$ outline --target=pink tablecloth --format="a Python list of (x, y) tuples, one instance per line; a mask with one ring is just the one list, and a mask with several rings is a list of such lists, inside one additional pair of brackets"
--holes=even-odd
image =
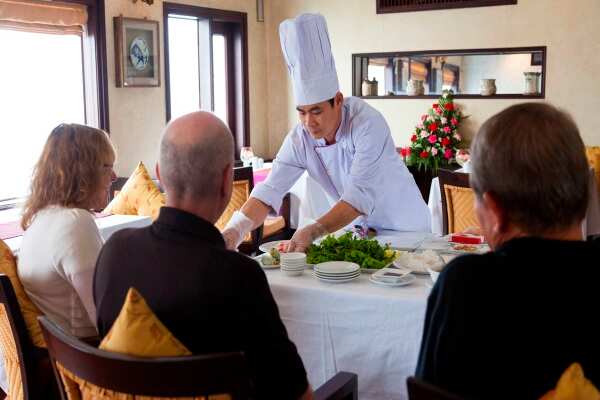
[[(4, 223), (0, 223), (0, 239), (4, 240), (9, 239), (23, 235), (23, 231), (20, 224), (21, 223), (20, 219), (18, 220), (12, 221)], [(109, 214), (94, 213), (94, 217), (97, 219), (109, 216)]]
[(254, 185), (256, 185), (259, 183), (263, 182), (267, 177), (271, 170), (270, 168), (266, 169), (256, 170), (253, 172), (254, 178)]

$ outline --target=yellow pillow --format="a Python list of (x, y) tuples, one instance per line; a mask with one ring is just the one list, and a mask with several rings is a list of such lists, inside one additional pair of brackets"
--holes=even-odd
[(44, 314), (38, 308), (30, 299), (26, 293), (22, 284), (17, 274), (17, 268), (16, 259), (7, 245), (0, 239), (0, 273), (7, 275), (10, 280), (28, 331), (32, 341), (35, 346), (46, 348), (46, 344), (39, 324), (36, 318)]
[(154, 221), (158, 216), (160, 208), (165, 205), (165, 196), (158, 188), (151, 178), (144, 164), (140, 162), (121, 190), (107, 206), (103, 212), (106, 213), (128, 215), (137, 215), (150, 216)]
[(98, 347), (103, 350), (144, 357), (184, 356), (192, 354), (162, 323), (151, 310), (144, 299), (135, 288), (130, 288), (127, 294), (125, 302), (118, 316), (110, 330)]
[(581, 365), (577, 363), (573, 363), (561, 376), (555, 389), (552, 390), (545, 394), (540, 400), (600, 400), (600, 393), (589, 380), (585, 378)]

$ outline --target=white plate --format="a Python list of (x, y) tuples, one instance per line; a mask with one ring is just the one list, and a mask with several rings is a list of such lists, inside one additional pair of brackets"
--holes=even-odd
[(322, 273), (329, 274), (338, 274), (351, 273), (360, 270), (360, 266), (355, 263), (343, 261), (328, 261), (330, 262), (319, 263), (314, 266), (314, 270)]
[(317, 272), (313, 273), (318, 277), (324, 279), (344, 279), (352, 277), (359, 276), (360, 272), (345, 274), (336, 275), (326, 274), (322, 274)]
[(265, 252), (265, 253), (269, 252), (271, 248), (275, 247), (276, 248), (279, 244), (279, 243), (283, 242), (287, 244), (290, 241), (288, 240), (281, 240), (279, 241), (275, 241), (264, 243), (259, 246), (259, 250)]
[(410, 284), (416, 280), (415, 276), (411, 274), (407, 274), (409, 275), (404, 275), (399, 281), (395, 283), (380, 281), (373, 278), (373, 274), (369, 279), (369, 281), (375, 284), (383, 286), (392, 287), (397, 287), (404, 286)]
[(427, 268), (440, 269), (443, 267), (444, 263), (437, 253), (431, 250), (426, 250), (422, 252), (402, 253), (400, 257), (396, 259), (393, 263), (396, 267), (409, 270), (414, 273), (428, 275)]
[(262, 256), (264, 255), (259, 255), (251, 258), (258, 262), (262, 269), (273, 269), (280, 268), (280, 266), (279, 264), (275, 265), (264, 265), (262, 262)]
[(321, 278), (315, 274), (314, 275), (319, 281), (327, 283), (343, 283), (352, 281), (358, 279), (360, 276), (360, 274), (356, 276), (351, 278), (339, 279), (327, 279)]

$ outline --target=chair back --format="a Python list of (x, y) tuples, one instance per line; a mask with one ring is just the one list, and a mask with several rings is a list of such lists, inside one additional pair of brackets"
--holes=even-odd
[(425, 382), (414, 377), (407, 377), (407, 384), (408, 396), (409, 400), (461, 400), (461, 398), (443, 390), (431, 384)]
[(21, 399), (26, 400), (44, 398), (50, 398), (47, 391), (53, 389), (52, 375), (49, 362), (48, 353), (45, 349), (34, 346), (29, 335), (14, 289), (8, 276), (0, 273), (0, 337), (5, 363), (9, 362), (19, 368), (9, 368), (5, 364), (5, 371), (10, 374), (8, 378), (10, 399)]
[(245, 399), (250, 398), (250, 382), (247, 372), (245, 359), (242, 353), (238, 352), (191, 356), (146, 358), (137, 357), (100, 350), (66, 333), (47, 318), (41, 316), (39, 320), (46, 340), (56, 379), (61, 387), (62, 399), (67, 400), (57, 363), (72, 374), (88, 383), (104, 389), (132, 395), (162, 397), (185, 397), (206, 396), (216, 394), (228, 394), (232, 400)]
[[(238, 167), (234, 168), (234, 179), (232, 193), (230, 201), (217, 222), (215, 224), (219, 230), (223, 230), (224, 228), (231, 218), (234, 212), (240, 210), (245, 202), (249, 199), (250, 194), (254, 187), (254, 178), (252, 166), (247, 167)], [(262, 234), (262, 224), (260, 227), (251, 232), (252, 233), (243, 240), (246, 242), (251, 242), (251, 251), (255, 251), (258, 247), (259, 240)]]
[(586, 150), (586, 155), (589, 164), (594, 170), (595, 177), (600, 190), (600, 146), (587, 146), (585, 150)]
[(443, 225), (443, 234), (447, 234), (464, 231), (467, 227), (479, 226), (474, 207), (474, 193), (469, 184), (469, 174), (465, 173), (455, 172), (441, 168), (438, 172), (442, 203)]

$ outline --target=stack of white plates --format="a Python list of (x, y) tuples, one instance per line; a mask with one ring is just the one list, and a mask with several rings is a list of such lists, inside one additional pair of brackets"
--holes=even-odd
[(298, 252), (293, 252), (289, 253), (280, 253), (280, 267), (283, 272), (287, 275), (292, 276), (297, 276), (302, 274), (305, 268), (306, 264), (306, 254)]
[(360, 275), (360, 266), (354, 263), (342, 261), (332, 261), (330, 262), (321, 263), (314, 266), (314, 276), (321, 281), (331, 283), (339, 283), (348, 282), (357, 279)]

